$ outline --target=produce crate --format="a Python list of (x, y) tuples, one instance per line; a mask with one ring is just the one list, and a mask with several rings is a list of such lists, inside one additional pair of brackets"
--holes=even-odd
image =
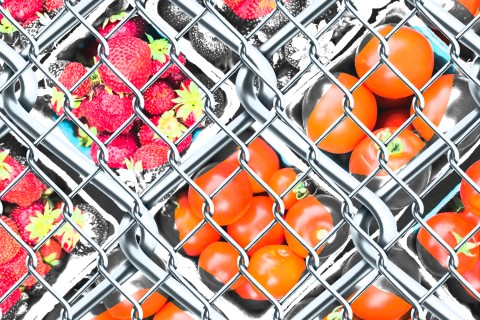
[[(4, 111), (0, 116), (5, 134), (8, 130), (27, 148), (28, 168), (52, 188), (65, 204), (61, 215), (68, 221), (73, 212), (72, 195), (79, 193), (85, 202), (97, 201), (116, 228), (113, 236), (90, 257), (84, 273), (92, 272), (71, 291), (65, 294), (81, 277), (70, 278), (67, 271), (62, 273), (72, 284), (66, 288), (47, 285), (33, 269), (35, 257), (30, 250), (26, 261), (30, 272), (51, 294), (50, 301), (59, 303), (46, 318), (101, 318), (115, 311), (115, 304), (126, 299), (133, 303), (131, 318), (143, 318), (150, 301), (159, 307), (169, 299), (169, 304), (158, 312), (158, 319), (174, 304), (192, 316), (207, 318), (279, 318), (300, 319), (317, 317), (352, 318), (353, 303), (373, 283), (380, 284), (412, 305), (412, 320), (426, 316), (441, 319), (473, 319), (479, 316), (475, 307), (442, 284), (459, 280), (465, 282), (453, 266), (441, 277), (435, 278), (422, 265), (409, 241), (415, 239), (415, 232), (452, 197), (449, 187), (453, 179), (466, 178), (465, 169), (478, 158), (478, 111), (473, 104), (478, 95), (477, 66), (469, 61), (479, 42), (471, 27), (476, 22), (457, 6), (448, 14), (432, 1), (413, 1), (415, 6), (407, 7), (403, 2), (321, 1), (306, 4), (295, 17), (288, 15), (281, 28), (270, 34), (262, 28), (288, 5), (276, 0), (277, 10), (242, 26), (225, 5), (212, 2), (173, 1), (178, 9), (194, 18), (175, 31), (160, 17), (166, 1), (137, 1), (129, 3), (131, 11), (124, 22), (138, 14), (171, 43), (170, 60), (199, 86), (205, 95), (206, 116), (212, 124), (203, 129), (185, 154), (179, 154), (178, 143), (199, 127), (199, 120), (173, 144), (157, 129), (157, 134), (169, 148), (167, 163), (149, 174), (109, 169), (105, 157), (105, 144), (87, 131), (87, 135), (104, 149), (99, 155), (100, 165), (96, 165), (68, 140), (70, 133), (59, 125), (68, 121), (66, 114), (54, 119), (40, 104), (29, 114), (37, 95), (25, 90), (47, 75), (46, 67), (60, 57), (72, 59), (77, 44), (96, 34), (94, 27), (110, 2), (84, 0), (74, 6), (70, 5), (37, 37), (39, 47), (17, 53), (0, 42), (2, 59), (6, 62), (0, 89)], [(384, 22), (407, 25), (421, 32), (435, 49), (434, 79), (447, 72), (462, 80), (454, 92), (469, 109), (433, 127), (434, 136), (417, 155), (391, 177), (392, 171), (378, 180), (374, 173), (387, 168), (386, 144), (355, 116), (359, 104), (352, 105), (349, 96), (343, 101), (339, 121), (348, 118), (382, 150), (375, 157), (380, 164), (365, 181), (360, 173), (349, 174), (349, 152), (329, 153), (307, 136), (305, 124), (314, 108), (307, 103), (327, 91), (333, 72), (356, 74), (354, 58), (363, 38)], [(261, 151), (274, 150), (267, 162), (278, 156), (280, 166), (298, 169), (298, 176), (283, 193), (287, 194), (306, 181), (309, 193), (325, 205), (333, 220), (332, 225), (313, 248), (288, 222), (288, 212), (278, 193), (259, 175), (255, 166), (253, 144), (260, 137), (268, 143)], [(238, 244), (223, 223), (215, 223), (215, 197), (246, 173), (265, 191), (262, 196), (273, 199), (271, 223), (246, 246)], [(254, 261), (246, 252), (274, 227), (281, 227), (284, 234), (308, 253), (305, 262), (284, 245), (279, 253), (297, 257), (305, 269), (285, 292), (273, 294), (252, 276)], [(224, 245), (231, 244), (237, 253), (236, 275), (224, 284), (205, 272), (199, 259), (185, 245), (206, 226), (220, 234)], [(175, 219), (177, 210), (182, 207), (180, 196), (188, 190), (189, 204), (208, 165), (220, 161), (226, 168), (234, 166), (226, 158), (237, 149), (240, 166), (223, 177), (213, 189), (202, 190), (202, 216), (181, 238)], [(188, 33), (198, 22), (230, 51), (211, 66)], [(385, 139), (393, 142), (405, 127), (421, 116), (425, 102), (421, 97), (433, 81), (415, 91), (420, 104), (407, 121)], [(192, 68), (196, 66), (217, 83), (213, 88), (202, 86), (195, 75), (179, 62), (179, 51), (184, 53)], [(42, 319), (55, 304), (41, 300), (17, 316)], [(215, 115), (212, 96), (221, 87), (231, 103), (222, 117)], [(146, 88), (134, 90), (134, 117), (146, 122), (142, 96)], [(64, 109), (74, 127), (83, 125), (69, 107), (74, 98), (65, 92), (69, 100)], [(68, 32), (67, 37), (41, 61), (39, 53)], [(456, 45), (449, 48), (429, 27), (435, 27)], [(4, 300), (26, 280), (20, 279), (0, 300)], [(241, 276), (246, 278), (238, 290), (229, 290)], [(36, 79), (25, 65), (27, 61), (36, 65)], [(108, 54), (100, 49), (100, 64), (107, 62)], [(71, 33), (66, 27), (75, 23), (83, 24)], [(304, 44), (303, 55), (290, 51), (299, 47)], [(452, 15), (469, 24), (466, 30)], [(29, 246), (16, 235), (15, 240), (25, 248)], [(14, 85), (18, 79), (21, 85), (16, 96)], [(1, 225), (12, 236), (12, 231), (2, 220)], [(93, 245), (91, 237), (85, 235), (84, 240)], [(236, 94), (229, 80), (236, 81)], [(81, 18), (98, 6), (87, 19)], [(380, 50), (385, 60), (389, 52)], [(367, 72), (360, 82), (372, 76)], [(243, 105), (237, 113), (238, 99)], [(127, 76), (118, 77), (127, 84)], [(119, 135), (125, 123), (113, 135)]]

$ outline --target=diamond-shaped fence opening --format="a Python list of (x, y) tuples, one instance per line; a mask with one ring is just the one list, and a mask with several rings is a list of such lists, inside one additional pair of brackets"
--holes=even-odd
[[(2, 307), (19, 316), (49, 313), (38, 305), (46, 300), (61, 317), (166, 318), (168, 313), (183, 312), (201, 318), (368, 318), (371, 311), (361, 307), (381, 290), (399, 307), (374, 311), (388, 318), (433, 317), (444, 319), (473, 318), (474, 310), (468, 305), (479, 295), (471, 274), (478, 257), (475, 200), (466, 200), (468, 191), (473, 199), (477, 188), (474, 171), (464, 172), (475, 159), (477, 143), (476, 70), (471, 62), (476, 52), (473, 13), (458, 4), (447, 13), (430, 1), (371, 3), (359, 1), (262, 1), (256, 2), (162, 1), (71, 1), (49, 21), (44, 14), (39, 15), (40, 32), (27, 33), (29, 24), (15, 13), (6, 12), (12, 1), (3, 1), (2, 18), (4, 37), (20, 54), (1, 42), (4, 65), (1, 88), (3, 107), (4, 139), (14, 137), (28, 148), (26, 172), (30, 170), (49, 187), (30, 212), (36, 225), (52, 220), (45, 228), (26, 228), (39, 242), (34, 245), (25, 232), (15, 233), (6, 219), (0, 222), (7, 238), (22, 254), (17, 280), (2, 289)], [(59, 243), (64, 251), (77, 250), (77, 255), (70, 253), (65, 269), (56, 268), (59, 279), (72, 270), (77, 273), (64, 289), (37, 265), (52, 262), (43, 245)], [(444, 210), (456, 211), (444, 219), (463, 220), (463, 229), (435, 229), (434, 220)], [(48, 298), (27, 297), (31, 275), (39, 282), (33, 285)], [(3, 190), (4, 216), (16, 209)], [(444, 115), (433, 113), (431, 105), (444, 107)], [(458, 189), (466, 210), (460, 213)], [(29, 39), (19, 46), (20, 34)]]

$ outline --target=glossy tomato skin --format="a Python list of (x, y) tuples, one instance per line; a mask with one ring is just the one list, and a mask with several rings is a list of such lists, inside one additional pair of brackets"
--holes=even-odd
[[(465, 207), (465, 210), (480, 216), (480, 194), (476, 192), (476, 191), (466, 180), (462, 179), (460, 190), (460, 196), (463, 203)], [(473, 164), (467, 169), (466, 174), (478, 185), (480, 185), (480, 161), (478, 161)]]
[[(276, 194), (280, 195), (297, 180), (298, 173), (296, 169), (292, 168), (283, 168), (276, 171), (269, 180), (268, 184)], [(290, 209), (297, 201), (306, 197), (310, 192), (308, 182), (302, 181), (297, 183), (291, 191), (287, 193), (283, 199), (282, 199), (286, 210)]]
[[(262, 138), (258, 137), (247, 147), (250, 153), (250, 158), (248, 165), (266, 184), (270, 178), (280, 167), (280, 162), (277, 154), (273, 148), (265, 142)], [(248, 175), (251, 183), (253, 192), (256, 193), (266, 192), (257, 181), (252, 177)], [(228, 157), (226, 161), (235, 164), (235, 166), (239, 167), (238, 156), (239, 152), (236, 152)]]
[[(191, 211), (186, 192), (181, 192), (177, 198), (177, 207), (174, 214), (175, 226), (178, 231), (180, 241), (184, 239), (202, 220)], [(210, 244), (219, 240), (220, 240), (221, 236), (211, 225), (207, 223), (190, 238), (182, 247), (186, 254), (190, 256), (199, 256), (202, 251)]]
[[(253, 197), (253, 193), (249, 179), (248, 174), (242, 170), (213, 198), (214, 211), (213, 218), (219, 225), (224, 226), (232, 223), (239, 219), (247, 210)], [(206, 194), (211, 195), (213, 191), (225, 181), (237, 168), (234, 164), (227, 162), (222, 162), (211, 169), (194, 180), (195, 182)], [(195, 215), (203, 219), (202, 207), (205, 200), (190, 186), (188, 192), (188, 198), (190, 206)]]
[[(271, 295), (277, 299), (281, 299), (286, 294), (296, 285), (305, 269), (305, 264), (304, 260), (293, 252), (288, 246), (282, 245), (269, 245), (257, 250), (250, 260), (250, 263), (247, 270)], [(261, 292), (254, 288), (260, 296)]]
[(245, 280), (233, 293), (232, 295), (238, 302), (241, 306), (247, 310), (257, 312), (262, 311), (270, 307), (271, 307), (271, 303), (261, 292), (256, 289), (250, 281)]
[[(399, 170), (417, 155), (425, 146), (424, 142), (412, 132), (408, 130), (403, 130), (387, 147), (389, 155), (387, 166), (395, 172)], [(361, 181), (379, 167), (379, 163), (377, 158), (378, 150), (378, 146), (368, 136), (358, 144), (352, 152), (349, 164), (349, 168), (350, 172)], [(413, 200), (406, 191), (401, 190), (390, 199), (384, 199), (389, 206), (394, 209), (398, 209), (409, 205)], [(411, 181), (409, 185), (415, 192), (419, 193), (424, 190), (428, 183), (430, 178), (431, 166), (424, 170)], [(385, 170), (380, 170), (372, 180), (366, 184), (374, 192), (381, 188), (390, 178)], [(385, 141), (397, 130), (393, 126), (387, 128), (379, 129), (373, 132), (381, 141)]]
[[(285, 220), (312, 248), (319, 243), (328, 233), (333, 228), (334, 224), (332, 216), (325, 206), (313, 196), (310, 196), (297, 202), (287, 213)], [(295, 237), (286, 230), (284, 232), (288, 244), (296, 254), (304, 258), (308, 255), (308, 252)], [(319, 254), (326, 245), (322, 245), (316, 252)]]
[[(395, 109), (386, 110), (379, 114), (375, 127), (375, 131), (376, 130), (389, 127), (393, 127), (397, 128), (401, 126), (408, 120), (410, 116), (408, 108), (393, 108)], [(406, 127), (406, 129), (410, 130), (414, 129), (411, 124)]]
[[(329, 80), (323, 77), (308, 90), (304, 98), (302, 106), (302, 112), (308, 113), (308, 120), (304, 121), (309, 138), (314, 141), (318, 138), (345, 113), (342, 104), (344, 94), (337, 86), (332, 84), (328, 86), (324, 83)], [(318, 145), (320, 149), (336, 154), (346, 153), (352, 151), (357, 144), (365, 137), (365, 133), (348, 117), (340, 122)], [(359, 121), (363, 123), (371, 131), (375, 124), (377, 116), (377, 108), (375, 99), (372, 93), (362, 84), (353, 94), (354, 104), (353, 113)], [(341, 73), (336, 75), (339, 82), (348, 89), (352, 88), (359, 80), (355, 77), (345, 73)], [(312, 106), (314, 110), (310, 113), (304, 110), (312, 110)]]
[[(213, 289), (219, 289), (236, 275), (239, 271), (237, 264), (237, 260), (240, 254), (234, 247), (227, 242), (214, 242), (204, 249), (200, 255), (198, 262), (199, 273), (204, 281)], [(233, 290), (242, 284), (244, 278), (240, 278), (229, 288)], [(207, 276), (212, 275), (214, 279)]]
[[(271, 198), (264, 196), (257, 196), (253, 198), (250, 206), (246, 213), (237, 221), (227, 226), (227, 232), (238, 244), (244, 248), (256, 237), (258, 236), (263, 229), (273, 221), (275, 220), (274, 215), (272, 210), (274, 202)], [(282, 244), (284, 240), (284, 234), (282, 226), (278, 223), (277, 223), (247, 252), (249, 256), (262, 247), (273, 244)]]
[[(432, 47), (426, 38), (419, 32), (409, 27), (403, 26), (388, 40), (389, 52), (388, 60), (418, 89), (425, 85), (432, 75), (434, 63), (434, 56)], [(383, 63), (378, 69), (366, 79), (365, 84), (371, 91), (380, 96), (388, 98), (395, 99), (411, 96), (413, 93), (400, 78), (399, 78)], [(355, 65), (357, 73), (362, 78), (380, 59), (378, 52), (380, 43), (378, 39), (370, 34), (363, 39), (358, 49), (355, 59)], [(395, 27), (391, 25), (383, 25), (376, 29), (384, 37)]]
[[(167, 301), (167, 300), (164, 296), (157, 292), (155, 292), (145, 300), (141, 305), (143, 312), (144, 318), (147, 318), (155, 314)], [(107, 312), (113, 317), (117, 319), (130, 319), (133, 306), (127, 299), (125, 299), (119, 303), (111, 308), (107, 309)], [(151, 289), (146, 288), (135, 292), (131, 295), (135, 300), (139, 300)]]
[(193, 316), (187, 311), (181, 309), (176, 305), (172, 302), (168, 302), (163, 308), (156, 313), (153, 319), (154, 320), (194, 320)]
[[(447, 272), (448, 258), (448, 251), (444, 248), (422, 227), (419, 231), (417, 237), (417, 250), (421, 263), (432, 273), (438, 276), (442, 276)], [(436, 215), (427, 220), (427, 224), (452, 248), (456, 247), (459, 241), (456, 238), (455, 234), (462, 238), (466, 236), (474, 227), (471, 223), (458, 214), (451, 212), (444, 212)], [(473, 236), (464, 246), (468, 245), (472, 247), (464, 252), (457, 252), (459, 262), (457, 270), (462, 275), (472, 270), (479, 258), (479, 249), (476, 245), (478, 241), (477, 236)]]

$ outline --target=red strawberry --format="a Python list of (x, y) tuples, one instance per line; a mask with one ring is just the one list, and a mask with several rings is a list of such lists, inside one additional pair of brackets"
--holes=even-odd
[(30, 245), (35, 245), (51, 231), (55, 225), (57, 220), (61, 214), (61, 210), (52, 208), (48, 203), (44, 205), (40, 200), (28, 206), (15, 208), (11, 213), (11, 218), (14, 220), (18, 227), (23, 240)]
[(168, 161), (167, 155), (169, 148), (156, 143), (153, 143), (140, 147), (136, 152), (134, 156), (134, 163), (140, 163), (143, 170), (146, 170), (154, 168), (159, 167), (164, 164)]
[(273, 11), (276, 7), (275, 0), (225, 0), (225, 4), (238, 16), (243, 19), (248, 20), (253, 20), (267, 15)]
[[(172, 141), (176, 141), (187, 129), (183, 124), (178, 121), (173, 110), (165, 112), (161, 117), (155, 117), (151, 118), (152, 123), (167, 137)], [(142, 146), (149, 144), (155, 141), (163, 141), (148, 125), (144, 123), (141, 127), (138, 134), (140, 142)]]
[(204, 105), (202, 97), (202, 92), (196, 84), (189, 79), (182, 82), (180, 89), (175, 91), (178, 97), (172, 101), (177, 104), (175, 105), (176, 115), (186, 126), (190, 127), (204, 115)]
[(62, 8), (64, 5), (64, 1), (62, 0), (44, 0), (44, 5), (45, 9), (47, 12), (51, 12), (59, 8)]
[(40, 18), (39, 15), (36, 14), (34, 15), (29, 18), (24, 22), (22, 23), (22, 27), (26, 28), (28, 26), (39, 19)]
[[(162, 39), (154, 40), (150, 35), (146, 35), (149, 41), (149, 46), (151, 50), (152, 58), (152, 74), (156, 74), (164, 65), (170, 61), (169, 50), (170, 44), (167, 39)], [(160, 75), (160, 78), (166, 78), (173, 74), (182, 73), (178, 66), (173, 63)], [(186, 64), (186, 60), (184, 55), (180, 53), (178, 59), (182, 64)]]
[[(69, 90), (74, 86), (77, 81), (87, 73), (87, 69), (81, 64), (77, 62), (68, 62), (65, 66), (58, 79), (60, 83), (66, 87)], [(91, 86), (90, 80), (88, 77), (72, 94), (75, 100), (75, 104), (73, 109), (74, 113), (77, 117), (82, 115), (74, 111), (79, 108), (81, 103), (79, 100), (84, 97), (89, 93)], [(58, 116), (64, 113), (63, 106), (64, 95), (62, 91), (58, 88), (54, 87), (52, 92), (51, 107)]]
[[(29, 172), (2, 198), (2, 200), (24, 206), (29, 205), (40, 198), (45, 187), (32, 172)], [(24, 170), (24, 166), (8, 155), (9, 151), (5, 149), (5, 151), (0, 152), (0, 190), (4, 190), (10, 183), (14, 179)]]
[[(4, 228), (0, 226), (0, 266), (5, 264), (12, 260), (20, 250), (21, 246)], [(19, 235), (18, 228), (14, 221), (4, 216), (0, 216), (0, 220), (1, 219), (6, 223), (11, 230)]]
[[(151, 51), (147, 43), (135, 37), (127, 36), (121, 36), (108, 40), (110, 52), (108, 59), (120, 72), (124, 76), (136, 87), (139, 88), (143, 86), (148, 80), (151, 74)], [(99, 73), (106, 86), (116, 92), (130, 92), (132, 91), (103, 63), (99, 68)]]
[[(11, 286), (15, 285), (15, 274), (11, 270), (2, 267), (0, 270), (0, 297), (1, 297), (10, 290)], [(21, 291), (17, 287), (0, 305), (0, 310), (3, 315), (8, 311), (20, 300), (21, 296)]]
[[(133, 156), (135, 152), (138, 148), (135, 136), (131, 132), (126, 134), (122, 134), (118, 136), (107, 146), (108, 154), (108, 166), (111, 168), (126, 168), (125, 159), (128, 159)], [(92, 160), (96, 163), (98, 163), (97, 158), (97, 153), (99, 149), (96, 144), (92, 144), (91, 152), (90, 153)], [(101, 133), (98, 137), (100, 141), (104, 142), (111, 136), (105, 133)]]
[(181, 84), (184, 80), (188, 79), (186, 75), (182, 72), (180, 71), (177, 73), (171, 73), (166, 79), (171, 86), (172, 88), (176, 89), (180, 88)]
[(29, 1), (21, 0), (5, 0), (3, 3), (3, 7), (8, 10), (14, 19), (21, 23), (26, 21), (33, 16), (38, 12), (42, 12), (43, 6), (43, 0), (27, 0)]
[[(17, 281), (29, 272), (27, 265), (28, 254), (26, 250), (22, 248), (14, 258), (10, 261), (8, 265), (3, 266), (4, 269), (9, 269), (14, 274), (14, 278), (15, 282)], [(44, 263), (41, 256), (39, 252), (35, 252), (37, 260), (37, 266), (36, 271), (39, 275), (43, 277), (50, 271), (50, 267)], [(33, 286), (38, 280), (32, 275), (27, 278), (23, 283), (27, 288)]]
[[(59, 241), (63, 249), (68, 253), (73, 250), (80, 239), (80, 235), (70, 223), (66, 222), (55, 234), (55, 238)], [(82, 229), (85, 227), (86, 219), (85, 215), (83, 211), (77, 207), (75, 207), (71, 218), (78, 227)]]
[(175, 99), (176, 95), (173, 89), (164, 81), (157, 81), (144, 92), (145, 110), (152, 115), (160, 115), (174, 107), (174, 102), (171, 100)]
[[(128, 21), (118, 30), (114, 33), (110, 39), (117, 37), (126, 36), (141, 38), (143, 37), (146, 31), (147, 25), (145, 21), (139, 16), (135, 16)], [(122, 12), (105, 19), (103, 25), (97, 29), (99, 33), (102, 37), (106, 37), (112, 29), (116, 27), (119, 22), (124, 19), (127, 14), (126, 12)]]
[[(82, 102), (80, 107), (90, 127), (95, 127), (99, 131), (104, 131), (113, 132), (121, 126), (133, 113), (132, 103), (133, 99), (129, 96), (122, 96), (108, 91), (103, 88), (96, 89), (95, 93), (91, 99), (86, 98)], [(127, 128), (128, 131), (132, 125), (129, 125)]]
[(40, 253), (43, 258), (44, 262), (51, 266), (56, 266), (65, 255), (65, 253), (62, 249), (60, 245), (57, 241), (53, 239), (49, 239), (40, 249)]

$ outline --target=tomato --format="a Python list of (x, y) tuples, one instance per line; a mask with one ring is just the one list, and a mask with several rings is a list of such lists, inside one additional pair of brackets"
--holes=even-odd
[[(157, 292), (153, 292), (141, 305), (143, 312), (144, 318), (147, 318), (155, 314), (168, 301), (164, 296)], [(130, 319), (133, 306), (127, 299), (125, 299), (119, 303), (111, 308), (107, 309), (107, 312), (113, 317), (117, 319)], [(137, 301), (141, 299), (150, 289), (142, 289), (130, 295)]]
[[(180, 241), (184, 239), (203, 219), (200, 218), (192, 213), (186, 192), (183, 192), (178, 195), (177, 200), (178, 205), (175, 211), (174, 217), (175, 219), (175, 224), (179, 234)], [(197, 256), (210, 244), (216, 241), (220, 240), (221, 236), (211, 225), (207, 223), (190, 238), (182, 247), (186, 254), (190, 256)]]
[[(214, 208), (210, 208), (213, 213), (213, 218), (218, 224), (222, 226), (230, 224), (239, 219), (247, 210), (253, 197), (253, 194), (248, 175), (243, 169), (240, 173), (235, 176), (213, 199)], [(207, 194), (209, 195), (228, 178), (230, 174), (236, 170), (236, 166), (227, 162), (222, 162), (194, 180), (197, 185)], [(192, 210), (198, 217), (203, 218), (202, 207), (204, 203), (204, 199), (190, 186), (188, 192), (188, 199)]]
[[(203, 271), (214, 277), (219, 283), (225, 284), (233, 278), (239, 271), (237, 264), (237, 260), (240, 254), (232, 245), (227, 242), (214, 242), (204, 249), (200, 255), (198, 262), (199, 271), (202, 275)], [(229, 288), (233, 290), (242, 284), (243, 278), (240, 278)], [(214, 286), (219, 288), (222, 286), (215, 285)]]
[(461, 4), (475, 17), (480, 7), (480, 0), (456, 0), (457, 2)]
[[(396, 109), (391, 109), (383, 112), (379, 114), (375, 127), (375, 131), (376, 130), (389, 127), (393, 127), (397, 128), (401, 126), (408, 120), (410, 116), (408, 108), (394, 108)], [(413, 128), (411, 124), (406, 127), (406, 129), (412, 130)]]
[[(441, 76), (422, 94), (425, 100), (425, 104), (422, 113), (438, 127), (446, 112), (453, 86), (454, 79), (454, 75), (450, 74)], [(418, 116), (412, 123), (416, 130), (425, 140), (430, 140), (434, 134), (434, 131)], [(410, 114), (415, 114), (413, 103), (412, 104)]]
[(408, 108), (411, 104), (413, 99), (413, 95), (407, 97), (396, 99), (387, 98), (376, 95), (375, 96), (376, 101), (379, 109), (389, 110), (392, 109), (403, 108), (408, 109)]
[[(458, 244), (474, 227), (471, 223), (458, 214), (451, 212), (444, 212), (431, 217), (426, 223), (452, 248), (456, 247)], [(430, 235), (423, 227), (418, 231), (417, 240), (417, 250), (421, 261), (427, 269), (436, 275), (441, 276), (446, 272), (445, 268), (447, 268), (449, 256), (447, 250), (442, 247), (435, 238)], [(457, 269), (458, 272), (463, 275), (472, 269), (478, 260), (480, 252), (478, 246), (477, 236), (474, 236), (465, 244), (460, 249), (457, 253), (459, 263)]]
[[(274, 220), (274, 216), (272, 210), (274, 202), (271, 198), (264, 196), (258, 196), (253, 198), (250, 206), (246, 213), (237, 221), (227, 226), (227, 232), (239, 245), (245, 248), (264, 228)], [(262, 247), (266, 245), (275, 244), (282, 244), (284, 240), (284, 234), (282, 226), (277, 223), (247, 252), (249, 256)]]
[[(425, 85), (432, 75), (434, 64), (434, 55), (433, 50), (428, 40), (419, 32), (403, 25), (388, 41), (388, 48), (389, 52), (388, 59), (392, 65), (396, 68), (418, 89)], [(399, 78), (384, 63), (366, 79), (365, 84), (371, 91), (380, 96), (395, 99), (411, 96), (413, 93), (400, 78)], [(380, 59), (378, 52), (380, 43), (378, 39), (371, 34), (363, 39), (358, 49), (355, 59), (355, 67), (359, 77), (363, 77)], [(385, 36), (395, 27), (391, 25), (385, 25), (378, 28), (377, 30), (380, 35)]]
[[(388, 163), (387, 164), (390, 169), (394, 171), (398, 170), (416, 156), (425, 145), (421, 139), (412, 132), (408, 130), (403, 130), (393, 141), (388, 144), (387, 149), (389, 153)], [(356, 146), (352, 153), (349, 164), (350, 173), (366, 176), (368, 175), (379, 167), (377, 156), (379, 148), (368, 136)], [(374, 134), (383, 142), (387, 140), (397, 129), (393, 127), (389, 127), (374, 131)], [(385, 170), (381, 170), (376, 176), (384, 176), (388, 175)]]
[[(248, 165), (263, 181), (267, 182), (270, 178), (280, 167), (280, 162), (277, 154), (273, 148), (265, 142), (262, 138), (258, 137), (247, 147), (250, 153), (250, 158)], [(249, 175), (249, 177), (252, 187), (253, 193), (261, 193), (265, 191), (258, 182), (256, 182), (254, 178)], [(228, 157), (226, 161), (233, 163), (237, 166), (239, 166), (238, 157), (238, 152), (236, 152)]]
[[(304, 260), (294, 253), (290, 247), (283, 245), (268, 245), (256, 251), (253, 255), (247, 270), (271, 295), (277, 299), (281, 299), (286, 294), (295, 286), (300, 279), (305, 268), (305, 264)], [(260, 291), (254, 287), (254, 289), (261, 295)]]
[[(306, 94), (303, 103), (302, 108), (306, 109), (311, 108), (311, 104), (315, 106), (308, 119), (306, 130), (309, 137), (313, 141), (320, 137), (334, 122), (344, 114), (343, 104), (344, 94), (336, 85), (332, 85), (322, 96), (318, 97), (318, 89), (314, 84)], [(365, 137), (365, 133), (348, 117), (340, 122), (318, 145), (319, 148), (328, 152), (339, 154), (351, 152), (358, 142)], [(372, 93), (362, 84), (353, 94), (354, 106), (352, 113), (371, 131), (375, 125), (377, 114), (377, 108), (375, 99)], [(345, 73), (341, 73), (337, 75), (337, 80), (348, 89), (351, 89), (358, 80), (357, 78)]]
[(411, 305), (401, 298), (394, 294), (371, 285), (351, 304), (352, 310), (357, 316), (363, 319), (373, 320), (394, 319), (399, 318), (411, 309)]
[(108, 311), (104, 311), (104, 312), (91, 319), (92, 320), (116, 320), (116, 318), (112, 317)]
[(194, 318), (185, 311), (184, 311), (178, 307), (172, 302), (168, 302), (161, 310), (156, 313), (153, 319), (154, 320), (193, 320)]
[[(272, 176), (268, 182), (268, 184), (277, 195), (280, 195), (297, 180), (297, 172), (292, 168), (283, 168), (276, 171)], [(293, 206), (297, 201), (306, 197), (309, 193), (308, 189), (304, 182), (298, 182), (292, 190), (282, 199), (287, 210)]]
[[(285, 220), (312, 248), (319, 243), (328, 233), (334, 227), (332, 215), (314, 196), (310, 196), (297, 202), (287, 213)], [(297, 255), (305, 258), (308, 254), (308, 252), (295, 237), (285, 230), (285, 237), (288, 244)], [(321, 252), (325, 245), (323, 245), (316, 251), (318, 255)]]
[[(460, 190), (460, 196), (463, 203), (466, 211), (470, 211), (472, 213), (480, 216), (480, 194), (476, 192), (476, 191), (466, 180), (462, 179)], [(480, 161), (477, 161), (468, 168), (466, 172), (467, 176), (471, 178), (477, 185), (480, 185)]]

